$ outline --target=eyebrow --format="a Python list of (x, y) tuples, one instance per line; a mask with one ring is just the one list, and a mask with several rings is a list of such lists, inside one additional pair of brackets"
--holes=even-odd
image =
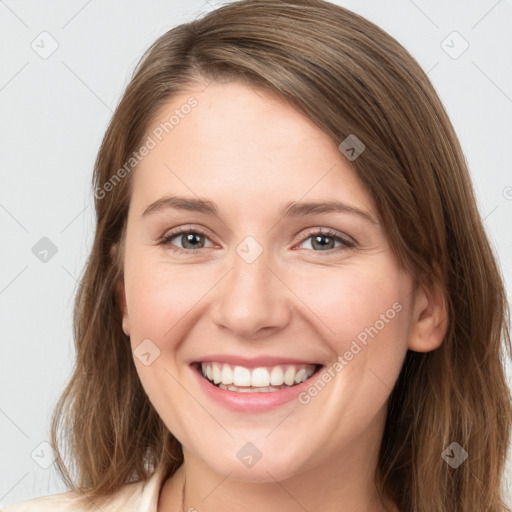
[[(325, 202), (290, 202), (285, 204), (279, 211), (280, 217), (292, 217), (331, 213), (347, 213), (356, 215), (374, 224), (378, 224), (378, 222), (372, 214), (366, 211), (349, 204), (337, 201), (329, 201)], [(177, 196), (164, 196), (149, 205), (144, 211), (141, 216), (143, 217), (151, 213), (160, 211), (169, 208), (206, 214), (207, 215), (219, 217), (219, 211), (216, 205), (211, 201), (203, 199)]]

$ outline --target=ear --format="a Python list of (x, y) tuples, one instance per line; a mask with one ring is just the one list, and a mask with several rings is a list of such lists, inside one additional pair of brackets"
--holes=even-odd
[[(115, 290), (117, 302), (121, 311), (122, 317), (122, 328), (124, 333), (128, 336), (130, 336), (130, 327), (127, 309), (125, 289), (124, 282), (124, 272), (121, 276), (115, 285)], [(110, 252), (111, 264), (116, 266), (119, 255), (119, 243), (115, 243), (111, 248)]]
[(130, 326), (128, 313), (126, 303), (126, 299), (124, 283), (123, 277), (116, 285), (116, 290), (119, 303), (122, 315), (122, 326), (123, 332), (127, 335), (125, 336), (130, 336)]
[(448, 316), (445, 297), (443, 291), (439, 285), (433, 283), (429, 285), (419, 284), (414, 294), (411, 331), (409, 337), (409, 341), (408, 348), (414, 351), (421, 352), (428, 352), (437, 349), (442, 343), (446, 334), (448, 326)]

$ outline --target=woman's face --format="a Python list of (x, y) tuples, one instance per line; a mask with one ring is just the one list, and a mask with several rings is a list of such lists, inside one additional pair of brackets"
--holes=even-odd
[[(368, 464), (378, 451), (385, 418), (385, 405), (400, 371), (409, 344), (413, 299), (411, 277), (400, 271), (377, 216), (375, 205), (335, 143), (301, 113), (272, 96), (237, 83), (211, 84), (202, 92), (200, 86), (172, 99), (158, 114), (148, 133), (154, 142), (134, 172), (125, 244), (123, 328), (131, 339), (135, 364), (146, 393), (169, 429), (178, 438), (187, 454), (220, 474), (247, 481), (273, 481), (317, 468), (328, 461), (350, 462), (353, 468)], [(212, 379), (224, 378), (223, 390), (202, 376), (200, 362)], [(175, 113), (174, 124), (161, 127)], [(339, 203), (336, 209), (321, 206), (333, 202)]]

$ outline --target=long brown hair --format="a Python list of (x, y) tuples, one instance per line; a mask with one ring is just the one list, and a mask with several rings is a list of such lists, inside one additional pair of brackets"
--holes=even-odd
[[(382, 496), (389, 496), (402, 511), (510, 512), (503, 502), (503, 475), (512, 424), (512, 401), (505, 374), (504, 357), (512, 357), (507, 302), (502, 279), (480, 217), (465, 159), (453, 128), (437, 94), (420, 66), (398, 42), (372, 23), (346, 9), (320, 0), (244, 0), (233, 2), (165, 33), (145, 52), (113, 116), (97, 156), (93, 180), (97, 221), (94, 242), (77, 294), (74, 313), (76, 363), (71, 378), (53, 413), (51, 439), (58, 456), (56, 463), (66, 485), (92, 499), (109, 496), (126, 483), (147, 479), (159, 467), (170, 477), (183, 462), (181, 446), (154, 409), (139, 382), (128, 337), (123, 333), (116, 287), (122, 277), (123, 242), (130, 196), (131, 171), (125, 165), (147, 136), (147, 129), (160, 107), (191, 84), (236, 80), (278, 94), (316, 123), (338, 145), (352, 134), (365, 144), (365, 151), (350, 164), (373, 198), (398, 263), (418, 280), (439, 285), (444, 292), (449, 318), (448, 330), (441, 347), (428, 353), (408, 352), (401, 372), (389, 400), (385, 430), (374, 481)], [(469, 454), (466, 461), (454, 469), (440, 455), (454, 441)], [(65, 463), (64, 452), (69, 451), (69, 463)]]

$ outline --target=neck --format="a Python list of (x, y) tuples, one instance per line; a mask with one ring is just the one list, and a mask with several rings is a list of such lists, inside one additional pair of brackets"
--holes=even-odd
[[(158, 512), (186, 512), (190, 511), (211, 512), (225, 512), (235, 510), (254, 512), (264, 510), (270, 512), (301, 512), (305, 510), (321, 510), (327, 512), (397, 512), (397, 508), (391, 503), (386, 503), (387, 508), (380, 503), (373, 481), (373, 475), (376, 464), (380, 442), (368, 443), (368, 438), (363, 435), (348, 448), (327, 458), (325, 454), (320, 463), (306, 470), (279, 481), (273, 478), (271, 469), (265, 472), (267, 481), (259, 482), (249, 482), (230, 479), (229, 474), (223, 475), (216, 472), (184, 447), (184, 464), (163, 485), (158, 504)], [(185, 486), (185, 501), (182, 508), (182, 492)]]

